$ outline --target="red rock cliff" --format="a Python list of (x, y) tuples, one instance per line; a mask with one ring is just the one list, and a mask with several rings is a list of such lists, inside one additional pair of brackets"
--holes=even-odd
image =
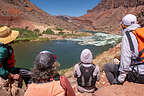
[(140, 13), (141, 9), (142, 9), (144, 4), (144, 0), (102, 0), (97, 6), (92, 9), (87, 11), (87, 14), (84, 15), (77, 18), (73, 18), (73, 22), (78, 25), (81, 29), (94, 30), (99, 31), (103, 31), (111, 33), (120, 33), (120, 25), (119, 27), (121, 19), (124, 15), (125, 15), (129, 13), (135, 14), (135, 15), (139, 13)]
[(60, 19), (53, 16), (52, 16), (39, 8), (30, 2), (30, 0), (0, 0), (0, 24), (5, 25), (10, 25), (16, 27), (24, 27), (28, 26), (32, 28), (34, 27), (35, 23), (39, 23), (40, 25), (44, 24), (48, 26), (54, 26), (67, 29), (72, 30), (77, 29), (77, 27), (73, 24)]

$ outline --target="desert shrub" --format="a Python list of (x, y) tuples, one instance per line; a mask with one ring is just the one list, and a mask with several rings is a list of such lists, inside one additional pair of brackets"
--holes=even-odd
[(59, 32), (58, 35), (64, 35), (64, 32)]
[(34, 32), (34, 33), (38, 35), (40, 35), (40, 30), (38, 29), (36, 29), (32, 31)]
[(28, 40), (26, 41), (32, 40), (38, 38), (39, 35), (37, 33), (30, 30), (28, 30), (21, 28), (13, 28), (11, 29), (19, 31), (19, 35), (17, 39), (18, 40)]
[(53, 36), (54, 32), (50, 29), (49, 28), (45, 31), (42, 32), (45, 34), (52, 34)]
[(4, 25), (0, 24), (0, 28), (1, 27)]
[(57, 28), (55, 29), (61, 32), (65, 29), (62, 28)]

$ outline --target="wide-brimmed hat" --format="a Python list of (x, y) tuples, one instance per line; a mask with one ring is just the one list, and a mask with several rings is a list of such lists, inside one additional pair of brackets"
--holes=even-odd
[(11, 42), (16, 39), (16, 38), (19, 34), (19, 31), (12, 30), (8, 27), (6, 26), (2, 26), (4, 27), (0, 27), (0, 42), (4, 44), (7, 44)]

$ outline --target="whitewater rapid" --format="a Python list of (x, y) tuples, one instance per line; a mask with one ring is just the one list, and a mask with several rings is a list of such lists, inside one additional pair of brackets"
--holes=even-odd
[(82, 37), (74, 39), (73, 38), (65, 39), (68, 40), (74, 41), (81, 45), (91, 45), (100, 46), (109, 45), (113, 45), (113, 46), (119, 42), (120, 42), (120, 41), (122, 37), (123, 36), (110, 34), (97, 32), (95, 33), (91, 36), (86, 37)]

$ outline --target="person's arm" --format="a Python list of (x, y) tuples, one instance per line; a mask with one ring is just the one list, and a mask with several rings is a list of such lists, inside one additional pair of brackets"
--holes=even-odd
[(96, 79), (98, 82), (100, 79), (100, 71), (98, 66), (97, 65), (93, 73), (93, 76), (97, 78)]
[(64, 76), (60, 76), (60, 82), (62, 87), (65, 91), (65, 96), (76, 96), (74, 91), (70, 83), (66, 77)]
[(7, 79), (9, 74), (9, 72), (2, 67), (4, 66), (1, 66), (0, 69), (0, 77), (4, 78), (2, 79)]
[(126, 76), (128, 72), (129, 70), (130, 72), (129, 68), (131, 63), (131, 53), (132, 53), (130, 49), (128, 40), (126, 36), (125, 34), (122, 40), (121, 56), (120, 61), (120, 68), (119, 66), (120, 75), (118, 76), (118, 80), (121, 84), (122, 83), (125, 81)]
[(75, 78), (77, 78), (77, 74), (75, 66), (74, 69), (73, 73)]
[(74, 67), (74, 77), (76, 78), (80, 76), (81, 74), (79, 67), (79, 64), (76, 64)]

